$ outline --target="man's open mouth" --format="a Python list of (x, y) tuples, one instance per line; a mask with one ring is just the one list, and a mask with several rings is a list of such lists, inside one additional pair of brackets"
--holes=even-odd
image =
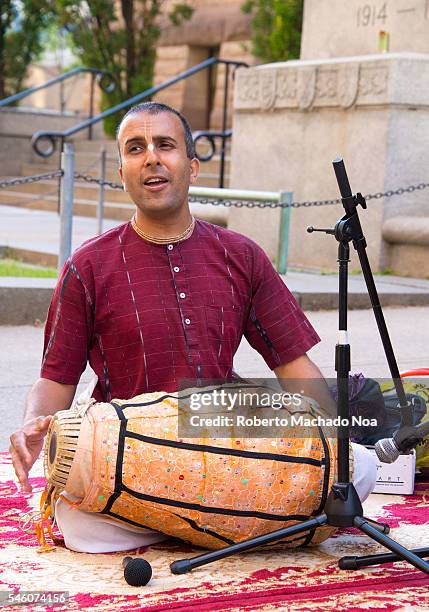
[(159, 176), (155, 176), (157, 177), (148, 177), (148, 178), (144, 180), (144, 185), (147, 186), (151, 187), (163, 185), (169, 182), (166, 178)]

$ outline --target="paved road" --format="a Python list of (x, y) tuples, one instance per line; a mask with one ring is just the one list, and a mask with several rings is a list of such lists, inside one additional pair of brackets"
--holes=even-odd
[[(37, 378), (43, 341), (43, 331), (42, 327), (24, 326), (0, 326), (0, 345), (2, 349), (0, 356), (0, 419), (3, 424), (0, 433), (0, 451), (8, 450), (8, 436), (21, 424), (25, 397), (32, 383)], [(429, 308), (415, 307), (411, 308), (386, 308), (384, 312), (400, 370), (416, 367), (429, 367)], [(368, 310), (356, 310), (349, 313), (350, 342), (352, 347), (352, 371), (357, 372), (361, 371), (371, 377), (388, 376), (388, 370), (372, 312)], [(319, 311), (307, 313), (323, 341), (311, 350), (310, 355), (326, 376), (334, 376), (334, 348), (336, 340), (337, 316), (336, 311)], [(246, 341), (243, 341), (236, 355), (235, 368), (241, 375), (251, 377), (268, 377), (270, 373), (261, 357), (250, 348)], [(83, 381), (88, 381), (91, 375), (88, 371), (83, 377)]]

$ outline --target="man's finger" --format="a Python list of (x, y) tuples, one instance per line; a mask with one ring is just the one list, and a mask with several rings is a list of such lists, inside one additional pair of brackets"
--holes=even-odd
[(10, 438), (11, 443), (11, 447), (15, 451), (16, 455), (20, 457), (21, 461), (24, 461), (28, 466), (32, 466), (33, 459), (26, 445), (26, 435), (22, 431), (18, 431), (13, 434)]
[(13, 466), (21, 488), (21, 491), (26, 492), (32, 492), (32, 488), (29, 483), (28, 476), (28, 471), (25, 466), (23, 466), (20, 456), (16, 453), (15, 449), (11, 446), (9, 450), (12, 457)]
[(10, 453), (12, 457), (13, 466), (16, 474), (19, 480), (25, 479), (28, 473), (28, 469), (23, 462), (21, 457), (18, 455), (13, 447), (10, 447)]

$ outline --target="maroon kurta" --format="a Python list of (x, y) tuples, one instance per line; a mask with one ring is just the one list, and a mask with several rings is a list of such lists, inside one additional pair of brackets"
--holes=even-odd
[(260, 247), (243, 235), (197, 220), (192, 236), (183, 242), (165, 246), (148, 243), (136, 234), (129, 222), (88, 241), (75, 251), (63, 270), (52, 299), (45, 330), (45, 345), (41, 376), (65, 384), (77, 384), (88, 360), (99, 379), (93, 395), (98, 401), (109, 401), (113, 398), (129, 399), (137, 394), (162, 390), (175, 391), (184, 379), (199, 381), (230, 378), (235, 354), (243, 334), (272, 369), (302, 355), (318, 342), (319, 338), (287, 288)]

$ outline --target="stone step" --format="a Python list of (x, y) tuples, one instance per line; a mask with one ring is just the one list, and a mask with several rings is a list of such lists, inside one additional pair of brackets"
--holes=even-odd
[(116, 140), (112, 139), (113, 140), (104, 139), (106, 140), (99, 140), (95, 139), (93, 140), (74, 140), (73, 142), (75, 151), (95, 154), (99, 154), (101, 148), (105, 148), (108, 155), (117, 157), (117, 145)]
[[(23, 184), (8, 188), (7, 192), (30, 194), (36, 195), (41, 194), (56, 194), (58, 190), (58, 183), (54, 180), (43, 180), (31, 183)], [(98, 201), (99, 195), (99, 188), (98, 184), (75, 181), (74, 194), (75, 198)], [(130, 203), (130, 198), (124, 191), (117, 189), (105, 188), (105, 200), (111, 202)]]
[[(219, 181), (219, 167), (215, 165), (210, 166), (211, 162), (201, 164), (201, 169), (197, 183), (198, 186), (218, 187)], [(51, 171), (56, 171), (57, 167), (50, 167), (27, 163), (23, 163), (21, 169), (21, 176), (31, 176), (39, 174), (44, 174)], [(108, 168), (106, 172), (106, 180), (112, 182), (120, 184), (120, 180), (117, 168)], [(88, 169), (87, 167), (81, 168), (77, 164), (76, 171), (83, 174), (89, 174), (97, 178), (98, 174), (96, 168)], [(229, 163), (227, 163), (225, 167), (225, 187), (229, 186)]]
[[(100, 153), (101, 148), (105, 148), (108, 156), (117, 158), (118, 154), (117, 144), (115, 140), (75, 140), (73, 143), (76, 152), (90, 153), (96, 155)], [(198, 142), (198, 152), (205, 153), (211, 148), (205, 139)], [(226, 140), (226, 151), (229, 155), (231, 148), (231, 140)], [(219, 151), (220, 147), (220, 140), (216, 139), (217, 150)]]
[[(85, 151), (77, 151), (76, 154), (75, 164), (78, 165), (78, 164), (85, 165), (98, 168), (100, 164), (100, 156), (101, 155)], [(106, 160), (107, 166), (117, 168), (119, 164), (119, 159), (116, 153), (115, 155), (107, 155)], [(205, 161), (200, 162), (203, 166), (212, 162), (219, 163), (221, 158), (219, 149), (218, 151), (217, 149), (211, 160)], [(230, 162), (231, 158), (230, 152), (227, 151), (225, 155), (225, 162), (228, 163)]]
[[(212, 177), (218, 177), (220, 170), (220, 158), (214, 158), (206, 162), (201, 162), (199, 174), (201, 178)], [(100, 168), (98, 160), (94, 163), (77, 157), (76, 160), (75, 167), (76, 171), (85, 174), (90, 174), (94, 176), (99, 176)], [(118, 164), (116, 160), (106, 165), (106, 174), (107, 180), (119, 182)], [(225, 159), (225, 174), (228, 175), (230, 171), (230, 159)], [(25, 174), (27, 175), (27, 169)]]
[(24, 177), (29, 176), (40, 174), (44, 174), (57, 171), (60, 168), (52, 163), (48, 165), (38, 161), (37, 163), (30, 163), (26, 162), (21, 164), (21, 170), (20, 175)]
[[(40, 194), (39, 196), (23, 192), (13, 192), (2, 189), (0, 192), (0, 204), (35, 210), (42, 210), (52, 212), (58, 212), (58, 197), (56, 193)], [(110, 202), (106, 200), (104, 210), (104, 216), (109, 219), (122, 220), (128, 220), (135, 208), (131, 203)], [(79, 216), (92, 217), (96, 216), (97, 212), (97, 201), (83, 198), (74, 198), (74, 214)]]
[[(58, 197), (56, 193), (42, 194), (38, 197), (33, 194), (25, 192), (16, 192), (3, 189), (0, 189), (0, 204), (19, 207), (24, 209), (41, 210), (52, 212), (58, 212)], [(228, 217), (228, 209), (223, 206), (217, 206), (208, 204), (191, 203), (190, 207), (194, 216), (218, 225), (227, 227)], [(130, 219), (135, 210), (135, 206), (130, 202), (126, 203), (114, 202), (106, 200), (104, 204), (104, 218), (113, 220), (126, 221)], [(74, 202), (73, 214), (86, 217), (97, 217), (97, 200), (86, 199), (75, 197)]]
[[(90, 154), (79, 154), (76, 158), (75, 167), (78, 172), (91, 174), (95, 176), (99, 174), (100, 163), (98, 158), (94, 157)], [(23, 163), (21, 167), (21, 175), (28, 176), (57, 170), (59, 168), (55, 164), (33, 163)], [(220, 164), (220, 157), (217, 155), (207, 162), (201, 162), (200, 169), (200, 174), (204, 175), (219, 174)], [(106, 174), (116, 179), (118, 176), (118, 164), (117, 159), (110, 159), (106, 166)], [(225, 171), (228, 175), (230, 168), (230, 158), (226, 156), (225, 163)]]
[[(9, 194), (25, 194), (24, 199), (28, 196), (49, 195), (55, 195), (58, 191), (58, 182), (55, 180), (43, 180), (9, 187), (7, 190), (1, 189), (0, 193), (5, 191)], [(99, 197), (99, 186), (94, 183), (85, 182), (80, 180), (75, 182), (74, 191), (74, 197), (78, 199), (82, 199), (94, 201), (98, 201)], [(132, 204), (129, 195), (121, 189), (114, 189), (106, 187), (104, 193), (105, 201), (115, 203)], [(217, 176), (209, 186), (217, 187)], [(203, 181), (199, 186), (207, 186), (206, 181)]]
[[(37, 209), (42, 207), (38, 204), (44, 199), (58, 201), (58, 184), (54, 179), (52, 181), (40, 181), (32, 183), (18, 185), (5, 189), (0, 189), (0, 203), (7, 204), (16, 205), (22, 202), (23, 207)], [(75, 201), (91, 202), (97, 204), (99, 199), (99, 185), (77, 181), (75, 184), (74, 195)], [(128, 194), (120, 189), (112, 189), (107, 187), (104, 192), (104, 199), (106, 204), (119, 204), (133, 207), (134, 206)], [(217, 187), (217, 180), (210, 186)], [(205, 184), (199, 186), (208, 186)]]

